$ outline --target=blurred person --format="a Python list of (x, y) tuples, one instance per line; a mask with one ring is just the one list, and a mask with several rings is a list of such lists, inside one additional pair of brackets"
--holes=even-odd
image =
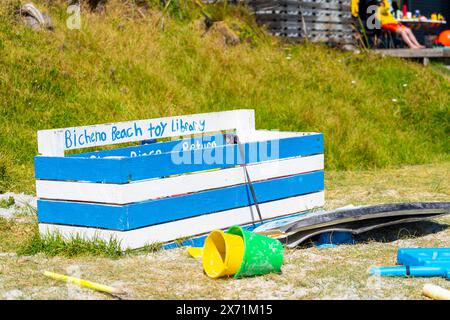
[(391, 7), (388, 0), (377, 0), (373, 1), (359, 0), (352, 0), (351, 7), (352, 15), (356, 17), (360, 16), (365, 17), (364, 13), (360, 15), (360, 2), (367, 2), (366, 11), (371, 5), (375, 5), (378, 7), (376, 13), (376, 19), (380, 22), (382, 30), (387, 30), (399, 34), (408, 47), (414, 49), (421, 49), (426, 47), (418, 42), (411, 29), (398, 22), (391, 13), (390, 10)]
[(395, 19), (390, 11), (390, 3), (386, 0), (382, 0), (380, 3), (378, 13), (377, 11), (378, 17), (376, 17), (380, 20), (381, 24), (381, 28), (384, 30), (388, 30), (396, 33), (400, 35), (405, 43), (410, 47), (408, 48), (417, 49), (422, 49), (426, 47), (420, 44), (419, 44), (416, 38), (411, 29), (405, 26), (399, 22)]

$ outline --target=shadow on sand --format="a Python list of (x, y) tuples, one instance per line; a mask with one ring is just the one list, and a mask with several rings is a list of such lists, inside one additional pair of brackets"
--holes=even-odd
[(384, 243), (391, 242), (401, 239), (411, 239), (437, 233), (445, 230), (450, 227), (448, 224), (440, 223), (435, 221), (431, 221), (422, 221), (398, 224), (399, 225), (390, 226), (366, 232), (358, 235), (354, 235), (355, 243), (365, 243), (371, 241), (375, 241)]

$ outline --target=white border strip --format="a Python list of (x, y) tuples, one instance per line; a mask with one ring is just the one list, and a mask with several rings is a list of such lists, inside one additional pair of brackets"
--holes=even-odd
[[(47, 224), (39, 224), (40, 233), (44, 235), (48, 233), (58, 232), (64, 237), (68, 238), (78, 235), (86, 239), (90, 239), (97, 237), (108, 241), (113, 237), (121, 242), (122, 249), (131, 248), (131, 249), (143, 247), (144, 245), (159, 242), (161, 243), (171, 241), (183, 237), (200, 235), (211, 231), (215, 229), (221, 229), (229, 227), (233, 225), (243, 225), (253, 222), (252, 215), (257, 219), (256, 210), (254, 206), (249, 206), (191, 218), (143, 228), (127, 231), (120, 231), (61, 225)], [(324, 205), (324, 191), (295, 197), (263, 203), (259, 205), (264, 220), (287, 215), (312, 209)]]
[[(36, 187), (37, 197), (43, 199), (79, 201), (115, 204), (125, 204), (201, 191), (246, 183), (245, 173), (242, 167), (235, 167), (226, 169), (183, 175), (160, 179), (155, 179), (125, 184), (107, 184), (83, 182), (36, 180)], [(320, 170), (324, 169), (324, 154), (305, 157), (299, 157), (280, 160), (267, 161), (247, 166), (250, 177), (253, 182), (274, 178)]]

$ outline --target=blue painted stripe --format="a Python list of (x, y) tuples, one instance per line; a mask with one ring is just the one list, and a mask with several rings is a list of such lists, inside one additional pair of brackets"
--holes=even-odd
[[(118, 230), (129, 230), (197, 216), (252, 205), (253, 201), (247, 184), (235, 186), (156, 200), (136, 203), (121, 206), (62, 201), (38, 200), (38, 221), (44, 223), (62, 224), (93, 227)], [(258, 202), (266, 202), (289, 197), (320, 191), (324, 189), (324, 175), (323, 171), (308, 173), (253, 183)]]
[(79, 153), (67, 155), (67, 157), (86, 158), (122, 157), (131, 157), (152, 155), (156, 155), (164, 153), (172, 152), (175, 147), (180, 144), (186, 149), (183, 150), (196, 149), (200, 149), (206, 147), (220, 146), (225, 144), (225, 140), (222, 134), (218, 134), (214, 135), (208, 135), (162, 142), (158, 142), (134, 146), (103, 150), (83, 153)]
[[(35, 156), (35, 179), (84, 181), (108, 183), (126, 183), (134, 181), (200, 171), (233, 167), (243, 163), (237, 145), (233, 144), (210, 149), (206, 149), (183, 152), (184, 151), (172, 152), (153, 156), (126, 158), (97, 158), (55, 157)], [(298, 156), (305, 156), (323, 153), (323, 134), (313, 134), (304, 136), (287, 138), (262, 143), (256, 142), (243, 144), (245, 152), (245, 163), (253, 163), (270, 160), (280, 159)], [(271, 154), (272, 147), (278, 152)]]

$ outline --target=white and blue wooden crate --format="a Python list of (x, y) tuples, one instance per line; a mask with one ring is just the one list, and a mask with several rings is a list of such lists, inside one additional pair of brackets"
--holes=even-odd
[[(324, 181), (323, 134), (317, 133), (282, 132), (255, 129), (254, 110), (233, 110), (220, 112), (60, 129), (38, 131), (39, 155), (35, 157), (35, 171), (38, 202), (38, 218), (40, 233), (58, 232), (67, 237), (78, 235), (87, 238), (97, 237), (107, 240), (114, 238), (120, 241), (122, 248), (138, 248), (154, 242), (169, 242), (179, 238), (194, 237), (207, 233), (214, 229), (223, 229), (233, 225), (246, 225), (259, 220), (243, 166), (244, 162), (251, 179), (263, 219), (268, 220), (324, 206)], [(64, 151), (132, 142), (144, 141), (141, 145), (66, 155)], [(238, 135), (243, 151), (243, 155), (237, 145), (227, 140), (230, 135)]]

